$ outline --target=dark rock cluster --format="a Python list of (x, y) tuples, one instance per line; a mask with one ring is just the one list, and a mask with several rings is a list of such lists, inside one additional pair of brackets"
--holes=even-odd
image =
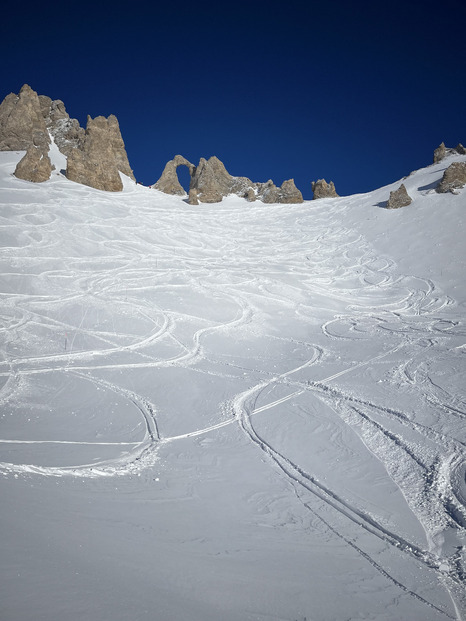
[[(119, 191), (123, 189), (121, 173), (135, 180), (127, 155), (117, 119), (114, 115), (92, 118), (88, 115), (86, 129), (82, 128), (77, 120), (70, 118), (62, 101), (39, 95), (25, 83), (18, 95), (10, 92), (0, 105), (0, 151), (26, 151), (17, 165), (14, 173), (18, 178), (34, 182), (42, 182), (49, 179), (53, 169), (49, 153), (53, 142), (66, 159), (66, 176), (71, 180), (100, 190)], [(236, 194), (251, 202), (258, 200), (264, 203), (303, 203), (303, 198), (293, 179), (285, 180), (279, 188), (270, 180), (264, 183), (252, 182), (248, 177), (236, 177), (229, 174), (224, 165), (217, 157), (201, 158), (197, 167), (179, 154), (166, 164), (160, 178), (152, 187), (168, 194), (184, 196), (185, 192), (178, 179), (177, 168), (182, 165), (188, 168), (190, 176), (188, 203), (193, 204), (219, 202), (230, 194)], [(466, 184), (466, 162), (453, 162), (445, 171), (436, 191), (440, 193), (449, 192), (455, 193)], [(312, 183), (313, 199), (338, 197), (334, 183), (320, 179)], [(410, 204), (411, 200), (403, 183), (396, 191), (392, 192), (386, 206), (390, 209), (396, 209)], [(434, 152), (433, 160), (436, 164), (449, 155), (466, 155), (466, 150), (461, 143), (453, 148), (447, 148), (443, 141)]]
[(452, 148), (447, 148), (443, 142), (434, 150), (433, 161), (434, 164), (439, 162), (444, 159), (447, 155), (454, 154), (466, 155), (466, 149), (460, 142), (456, 147)]
[(245, 177), (236, 177), (229, 174), (224, 165), (217, 157), (213, 156), (208, 159), (201, 158), (197, 167), (180, 155), (178, 155), (167, 163), (160, 178), (152, 187), (169, 194), (183, 195), (186, 193), (180, 184), (175, 170), (181, 165), (187, 166), (191, 178), (188, 199), (189, 204), (210, 203), (220, 202), (226, 196), (233, 194), (243, 197), (250, 201), (260, 200), (265, 203), (303, 203), (302, 193), (297, 189), (292, 179), (285, 181), (279, 188), (270, 180), (265, 183), (256, 183)]
[(88, 118), (86, 129), (81, 128), (78, 121), (70, 118), (62, 101), (39, 95), (28, 85), (24, 85), (18, 95), (10, 93), (0, 105), (0, 150), (27, 151), (17, 166), (14, 174), (19, 178), (35, 182), (42, 182), (50, 178), (52, 166), (49, 156), (49, 151), (52, 139), (62, 154), (67, 157), (66, 175), (70, 179), (97, 189), (111, 191), (119, 191), (123, 188), (119, 171), (135, 180), (129, 163), (116, 116)]
[[(448, 193), (446, 192), (456, 193), (460, 189), (466, 185), (466, 162), (453, 162), (444, 172), (442, 179), (436, 189), (436, 192), (441, 193)], [(466, 149), (460, 142), (455, 148), (447, 148), (443, 141), (434, 152), (433, 162), (437, 163), (443, 160), (448, 155), (466, 155)]]

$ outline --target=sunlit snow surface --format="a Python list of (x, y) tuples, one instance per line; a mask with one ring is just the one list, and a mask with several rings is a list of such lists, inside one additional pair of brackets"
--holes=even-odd
[(466, 253), (464, 249), (466, 193), (439, 195), (432, 190), (452, 158), (412, 174), (404, 182), (415, 202), (393, 212), (382, 208), (393, 185), (368, 194), (289, 206), (252, 203), (230, 196), (220, 204), (195, 206), (125, 180), (125, 190), (115, 195), (68, 182), (57, 170), (49, 182), (34, 185), (11, 176), (21, 153), (0, 153), (0, 523), (1, 533), (0, 618), (4, 621), (88, 620), (225, 621), (433, 620), (465, 618), (465, 501)]

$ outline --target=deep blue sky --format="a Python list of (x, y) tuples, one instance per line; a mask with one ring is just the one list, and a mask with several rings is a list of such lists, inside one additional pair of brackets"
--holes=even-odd
[(466, 85), (465, 72), (466, 10), (463, 0), (426, 2), (295, 1), (207, 2), (194, 0), (187, 2), (120, 3), (74, 2), (34, 6), (16, 13), (18, 5), (9, 2), (2, 12), (0, 43), (2, 54), (0, 99), (27, 83), (40, 94), (63, 100), (70, 115), (85, 125), (87, 116), (116, 114), (136, 178), (145, 184), (156, 182), (166, 161), (179, 152), (197, 165), (200, 157), (219, 156), (231, 174), (248, 176), (254, 181), (274, 180), (278, 185), (292, 176), (306, 198), (311, 198), (311, 181), (320, 178), (334, 181), (340, 195), (368, 191), (391, 182), (431, 162), (433, 150), (443, 140), (449, 147), (466, 141)]

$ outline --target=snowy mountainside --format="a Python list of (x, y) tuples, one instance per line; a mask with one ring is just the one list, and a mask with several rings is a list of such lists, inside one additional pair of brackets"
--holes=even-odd
[(376, 619), (386, 621), (465, 619), (466, 523), (465, 271), (464, 224), (466, 192), (438, 195), (434, 189), (450, 162), (466, 158), (455, 154), (402, 180), (414, 203), (397, 211), (382, 208), (398, 182), (367, 194), (286, 205), (251, 204), (233, 195), (219, 204), (190, 206), (183, 199), (137, 185), (125, 177), (122, 193), (106, 193), (66, 180), (59, 160), (50, 181), (36, 185), (11, 176), (22, 153), (0, 153), (0, 468), (2, 545), (0, 615), (5, 621), (67, 619), (231, 621)]

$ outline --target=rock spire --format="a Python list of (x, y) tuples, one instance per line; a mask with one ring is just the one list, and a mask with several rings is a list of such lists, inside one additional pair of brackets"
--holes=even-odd
[(13, 150), (26, 150), (32, 146), (38, 147), (43, 151), (48, 150), (50, 139), (38, 96), (26, 83), (21, 89), (18, 96), (12, 93), (5, 98), (0, 106), (0, 150), (4, 151)]
[(69, 152), (67, 163), (66, 176), (71, 180), (97, 189), (109, 191), (121, 191), (123, 187), (118, 168), (112, 141), (112, 130), (109, 120), (102, 116), (93, 119), (88, 115), (86, 131), (83, 139), (79, 141), (79, 145)]
[(98, 189), (117, 191), (123, 189), (119, 171), (134, 179), (116, 117), (112, 114), (106, 119), (100, 116), (93, 120), (89, 116), (86, 130), (81, 128), (78, 121), (70, 118), (62, 101), (39, 95), (26, 83), (21, 89), (19, 95), (9, 94), (0, 105), (0, 150), (27, 151), (25, 155), (18, 165), (14, 174), (20, 178), (38, 182), (47, 180), (50, 176), (52, 168), (48, 154), (52, 138), (62, 154), (68, 158), (67, 175), (71, 179)]
[(335, 186), (333, 180), (328, 183), (324, 179), (320, 179), (315, 182), (312, 182), (313, 199), (315, 200), (323, 198), (334, 198), (339, 196), (336, 191)]

